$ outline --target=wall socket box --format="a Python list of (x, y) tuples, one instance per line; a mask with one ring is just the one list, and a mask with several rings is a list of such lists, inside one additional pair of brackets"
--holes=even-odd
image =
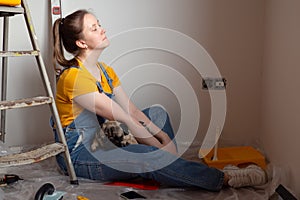
[(207, 90), (222, 90), (226, 89), (227, 81), (225, 78), (203, 78), (202, 81), (202, 89)]

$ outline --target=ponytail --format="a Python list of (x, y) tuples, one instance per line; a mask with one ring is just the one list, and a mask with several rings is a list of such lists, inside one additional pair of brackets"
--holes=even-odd
[[(83, 27), (83, 20), (85, 15), (89, 13), (88, 11), (84, 10), (79, 10), (69, 15), (65, 18), (60, 18), (55, 21), (53, 27), (53, 47), (54, 47), (53, 51), (54, 69), (57, 70), (56, 62), (63, 67), (66, 68), (73, 66), (78, 66), (78, 62), (75, 58), (80, 52), (81, 49), (76, 45), (76, 40), (83, 38), (83, 33), (82, 35)], [(64, 54), (64, 48), (68, 52), (72, 54), (75, 57), (67, 61)]]

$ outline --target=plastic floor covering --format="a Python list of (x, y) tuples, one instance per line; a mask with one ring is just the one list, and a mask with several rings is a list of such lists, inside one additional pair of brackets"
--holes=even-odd
[(173, 188), (163, 187), (156, 190), (144, 190), (123, 186), (110, 186), (103, 183), (79, 178), (79, 185), (71, 185), (69, 182), (69, 177), (62, 175), (58, 169), (54, 157), (41, 162), (32, 164), (15, 167), (5, 168), (0, 168), (0, 174), (15, 174), (25, 179), (9, 185), (0, 187), (0, 200), (33, 200), (38, 189), (45, 183), (50, 183), (54, 185), (56, 191), (64, 191), (63, 200), (78, 200), (78, 196), (83, 196), (90, 200), (116, 200), (121, 199), (120, 194), (126, 191), (133, 190), (146, 197), (146, 199), (185, 200), (203, 199), (206, 200), (236, 200), (241, 199), (245, 200), (250, 199), (260, 200), (270, 199), (270, 197), (274, 192), (278, 184), (279, 180), (276, 176), (274, 169), (268, 171), (272, 177), (267, 184), (255, 188), (249, 187), (237, 189), (230, 188), (226, 188), (218, 192), (211, 192), (199, 189), (191, 188)]

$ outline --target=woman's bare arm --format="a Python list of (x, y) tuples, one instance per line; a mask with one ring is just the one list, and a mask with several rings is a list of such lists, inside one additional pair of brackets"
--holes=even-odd
[(123, 90), (121, 86), (114, 88), (115, 99), (118, 104), (122, 107), (124, 111), (134, 119), (139, 122), (142, 121), (147, 128), (148, 131), (161, 143), (165, 150), (170, 152), (174, 154), (177, 154), (177, 150), (175, 145), (172, 141), (169, 136), (153, 123), (152, 122), (145, 114), (138, 109), (128, 97), (124, 90)]
[(95, 92), (79, 96), (74, 98), (74, 101), (84, 108), (97, 114), (107, 119), (111, 120), (115, 120), (126, 124), (140, 144), (141, 143), (148, 145), (154, 146), (158, 148), (162, 148), (164, 146), (160, 142), (147, 131), (136, 119), (131, 117), (128, 113), (123, 110), (121, 106), (111, 99), (102, 93)]

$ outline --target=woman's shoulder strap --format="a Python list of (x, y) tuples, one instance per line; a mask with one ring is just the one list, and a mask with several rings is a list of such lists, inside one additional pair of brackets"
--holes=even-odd
[(100, 62), (99, 63), (100, 67), (103, 73), (106, 78), (111, 89), (113, 90), (114, 87), (112, 83), (113, 81), (109, 75), (108, 74), (106, 70), (106, 67), (104, 63)]

